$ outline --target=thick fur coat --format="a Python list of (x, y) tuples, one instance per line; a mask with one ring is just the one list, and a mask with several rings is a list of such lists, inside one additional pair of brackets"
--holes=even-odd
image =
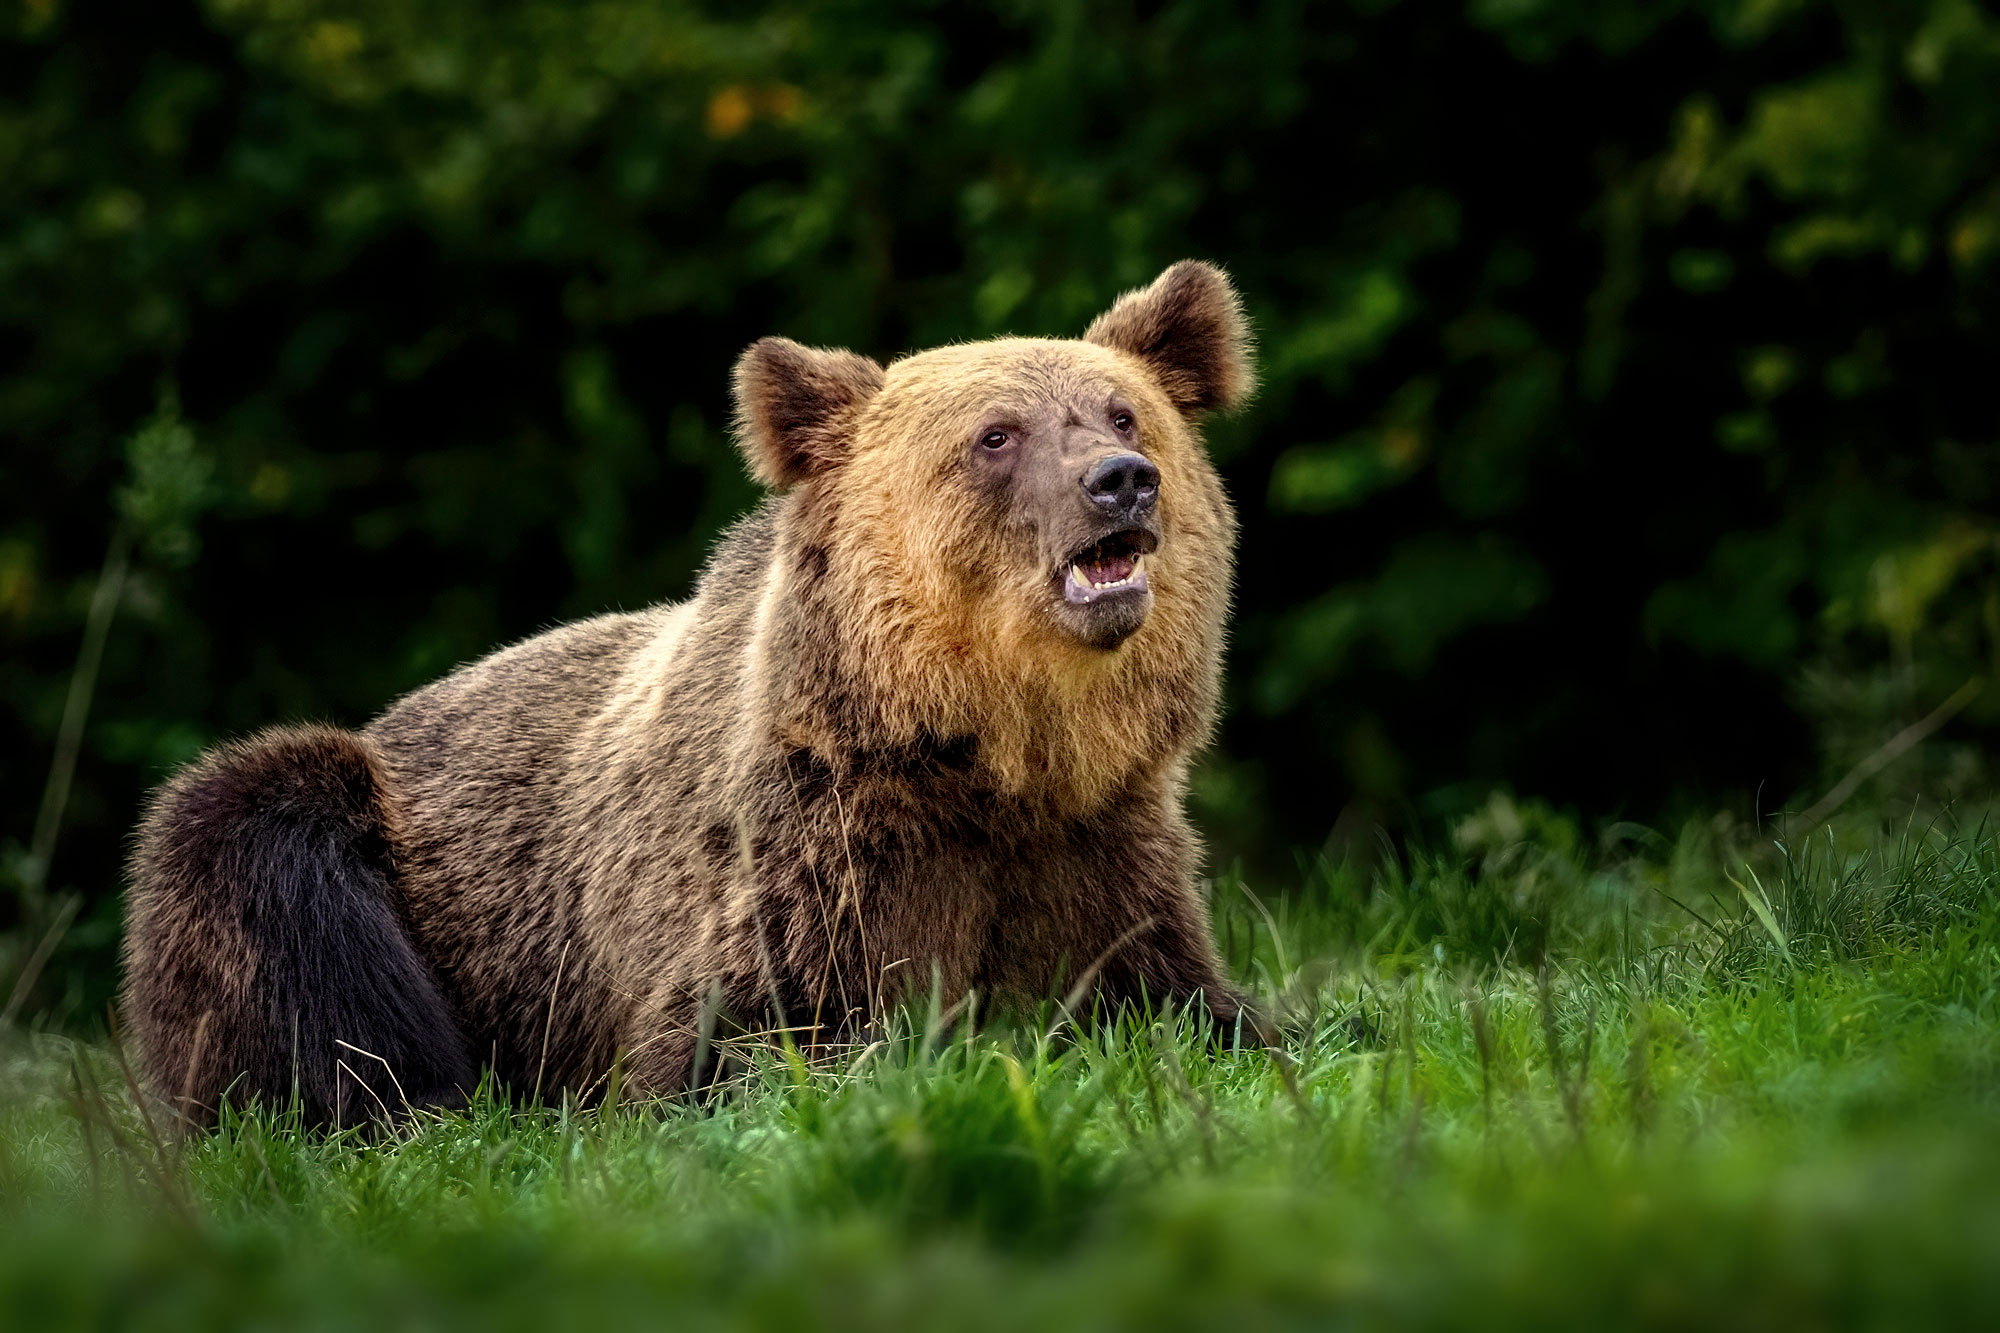
[(601, 1093), (616, 1067), (626, 1091), (670, 1095), (702, 1079), (718, 1035), (788, 1029), (803, 1043), (849, 1036), (914, 994), (1026, 1007), (1046, 1001), (1203, 1003), (1225, 1029), (1249, 1016), (1222, 978), (1197, 880), (1198, 846), (1181, 809), (1185, 771), (1215, 717), (1235, 520), (1196, 430), (1202, 413), (1238, 403), (1252, 387), (1248, 332), (1234, 292), (1218, 269), (1184, 262), (1118, 302), (1079, 341), (1008, 339), (935, 349), (890, 364), (766, 338), (737, 367), (738, 433), (752, 470), (775, 493), (721, 540), (690, 601), (572, 624), (510, 647), (404, 698), (362, 732), (292, 726), (219, 748), (165, 784), (146, 815), (133, 865), (123, 1011), (149, 1082), (201, 1123), (224, 1101), (300, 1099), (310, 1120), (333, 1123), (459, 1099), (485, 1065), (513, 1088)]

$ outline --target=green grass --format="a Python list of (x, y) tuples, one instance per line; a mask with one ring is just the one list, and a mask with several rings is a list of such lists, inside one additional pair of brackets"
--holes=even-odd
[(1699, 828), (1672, 845), (1646, 834), (1589, 852), (1496, 806), (1494, 828), (1470, 825), (1456, 854), (1371, 873), (1323, 864), (1268, 906), (1224, 881), (1215, 905), (1232, 966), (1268, 994), (1283, 993), (1296, 1030), (1285, 1054), (1214, 1050), (1174, 1017), (1052, 1037), (1031, 1026), (946, 1031), (918, 1016), (901, 1036), (817, 1065), (776, 1051), (713, 1104), (589, 1111), (514, 1108), (489, 1096), (387, 1143), (294, 1134), (280, 1118), (236, 1118), (214, 1137), (159, 1144), (128, 1099), (108, 1045), (0, 1034), (0, 1322), (15, 1327), (625, 1327), (1274, 1328), (1298, 1326), (1992, 1326), (2000, 1308), (2000, 849), (1983, 827), (1898, 831), (1864, 845), (1739, 848)]

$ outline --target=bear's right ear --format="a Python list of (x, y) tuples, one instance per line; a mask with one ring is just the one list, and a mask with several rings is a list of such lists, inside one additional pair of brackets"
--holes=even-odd
[(735, 431), (754, 477), (778, 490), (836, 467), (847, 455), (853, 417), (883, 387), (884, 370), (872, 360), (849, 351), (813, 349), (780, 337), (766, 337), (745, 350), (734, 369)]

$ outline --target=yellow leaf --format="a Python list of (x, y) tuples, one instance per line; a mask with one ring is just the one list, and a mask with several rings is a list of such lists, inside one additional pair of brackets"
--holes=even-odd
[(710, 137), (718, 139), (727, 139), (739, 134), (748, 126), (754, 115), (754, 108), (750, 91), (742, 85), (731, 85), (718, 91), (711, 97), (706, 110), (706, 126)]

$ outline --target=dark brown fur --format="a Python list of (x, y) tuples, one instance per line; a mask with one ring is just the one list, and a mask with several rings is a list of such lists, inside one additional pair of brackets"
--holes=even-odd
[[(1225, 1028), (1248, 1014), (1223, 979), (1195, 879), (1199, 849), (1179, 806), (1186, 764), (1213, 725), (1234, 521), (1193, 428), (1196, 413), (1238, 401), (1251, 387), (1246, 333), (1234, 293), (1216, 269), (1183, 263), (1112, 308), (1081, 343), (1014, 340), (941, 349), (881, 368), (864, 358), (764, 339), (738, 365), (739, 430), (754, 473), (782, 490), (721, 540), (691, 602), (573, 624), (504, 650), (402, 700), (361, 733), (285, 728), (215, 752), (163, 788), (144, 822), (134, 866), (124, 1005), (150, 1083), (201, 1121), (224, 1099), (299, 1097), (315, 1122), (455, 1099), (484, 1062), (514, 1089), (601, 1090), (616, 1060), (629, 1090), (660, 1095), (688, 1088), (713, 1025), (795, 1028), (803, 1041), (845, 1035), (919, 992), (1030, 1006), (1083, 986), (1097, 1001), (1203, 1002)], [(971, 434), (994, 415), (1045, 422), (1065, 443), (1035, 446), (1042, 469), (1130, 446), (1159, 463), (1159, 546), (1143, 625), (1111, 651), (1079, 639), (1049, 607), (1046, 546), (1073, 546), (1072, 484), (1037, 491), (979, 468)], [(1110, 402), (1137, 411), (1129, 439), (1098, 420)]]

